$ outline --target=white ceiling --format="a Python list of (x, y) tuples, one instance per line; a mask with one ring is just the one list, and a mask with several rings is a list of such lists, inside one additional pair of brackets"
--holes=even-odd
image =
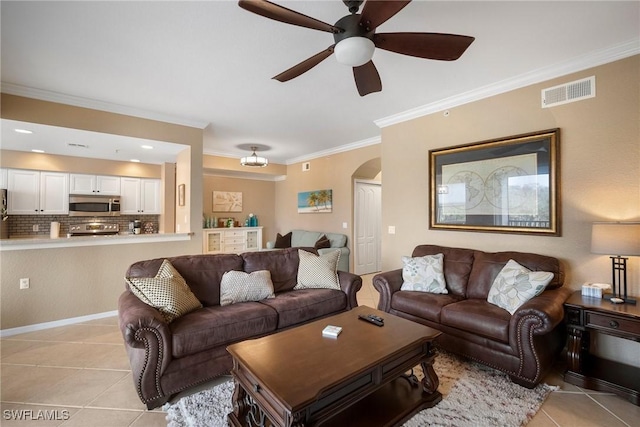
[[(270, 78), (333, 44), (333, 35), (269, 20), (241, 9), (235, 1), (17, 2), (1, 1), (2, 69), (2, 90), (6, 92), (205, 127), (205, 153), (238, 157), (248, 154), (248, 146), (257, 145), (272, 162), (286, 163), (376, 141), (380, 134), (380, 126), (405, 111), (415, 115), (435, 109), (575, 71), (640, 52), (640, 2), (590, 1), (585, 2), (501, 1), (414, 1), (379, 28), (376, 32), (443, 32), (474, 36), (476, 40), (458, 61), (443, 62), (418, 59), (377, 49), (373, 59), (382, 79), (383, 91), (360, 98), (350, 69), (329, 58), (298, 78), (282, 84)], [(332, 24), (348, 12), (342, 1), (275, 1), (282, 5)], [(9, 143), (3, 125), (2, 146)]]

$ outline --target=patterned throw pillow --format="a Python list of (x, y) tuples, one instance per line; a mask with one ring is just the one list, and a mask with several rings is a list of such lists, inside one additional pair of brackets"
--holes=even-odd
[(313, 289), (322, 288), (340, 290), (337, 268), (338, 262), (341, 254), (340, 250), (331, 251), (319, 256), (304, 250), (298, 250), (299, 260), (297, 283), (293, 290), (306, 289)]
[(183, 278), (167, 259), (165, 258), (155, 277), (150, 278), (138, 277), (125, 278), (131, 291), (143, 302), (159, 310), (167, 322), (169, 323), (181, 316), (202, 307), (200, 302), (191, 291), (189, 287)]
[(274, 298), (275, 294), (270, 271), (266, 270), (261, 270), (250, 273), (239, 271), (231, 271), (225, 272), (222, 278), (220, 288), (220, 305), (223, 306), (236, 303), (250, 301), (259, 301), (268, 298)]
[(440, 254), (412, 258), (404, 255), (402, 259), (404, 265), (402, 273), (403, 279), (401, 290), (408, 291), (415, 291), (442, 294), (448, 294), (445, 278), (443, 272), (443, 262), (444, 256), (441, 252)]
[(512, 314), (521, 306), (530, 299), (542, 293), (554, 276), (552, 272), (534, 271), (530, 270), (511, 259), (506, 264), (495, 279), (489, 292), (487, 301), (508, 311)]

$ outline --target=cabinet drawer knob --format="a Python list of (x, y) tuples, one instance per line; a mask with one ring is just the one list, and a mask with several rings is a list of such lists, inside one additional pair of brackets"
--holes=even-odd
[(609, 326), (614, 329), (619, 327), (619, 323), (617, 321), (613, 320), (612, 319), (609, 323)]

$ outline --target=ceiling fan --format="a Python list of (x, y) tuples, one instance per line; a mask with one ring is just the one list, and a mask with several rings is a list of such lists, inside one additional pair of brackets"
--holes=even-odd
[(352, 66), (356, 85), (360, 96), (381, 91), (382, 86), (379, 74), (371, 59), (376, 47), (382, 49), (406, 55), (428, 59), (451, 61), (458, 59), (474, 40), (474, 37), (460, 35), (436, 33), (418, 33), (408, 32), (375, 34), (376, 29), (406, 6), (411, 0), (392, 0), (386, 1), (370, 0), (365, 3), (361, 14), (357, 13), (364, 0), (343, 0), (351, 14), (339, 19), (334, 26), (292, 10), (265, 0), (239, 0), (239, 7), (262, 16), (285, 23), (332, 33), (336, 43), (272, 78), (282, 82), (290, 80), (308, 71), (330, 56), (335, 53), (337, 61), (343, 64)]

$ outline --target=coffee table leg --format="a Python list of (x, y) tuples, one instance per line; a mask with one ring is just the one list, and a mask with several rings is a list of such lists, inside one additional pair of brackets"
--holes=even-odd
[(439, 380), (437, 375), (433, 367), (433, 362), (435, 358), (436, 354), (435, 350), (430, 342), (426, 356), (421, 363), (421, 365), (424, 375), (422, 382), (423, 390), (428, 393), (431, 394), (436, 392), (438, 388), (439, 384)]
[(246, 391), (240, 385), (239, 381), (234, 381), (235, 385), (234, 392), (232, 398), (232, 402), (233, 410), (231, 414), (229, 414), (229, 419), (235, 421), (231, 423), (234, 425), (239, 425), (244, 416), (246, 412), (246, 408), (247, 404), (245, 399), (247, 395)]
[(259, 427), (267, 425), (267, 419), (266, 415), (262, 410), (255, 402), (249, 393), (240, 385), (239, 381), (235, 381), (235, 387), (232, 400), (233, 404), (233, 412), (229, 416), (230, 424), (236, 426)]

